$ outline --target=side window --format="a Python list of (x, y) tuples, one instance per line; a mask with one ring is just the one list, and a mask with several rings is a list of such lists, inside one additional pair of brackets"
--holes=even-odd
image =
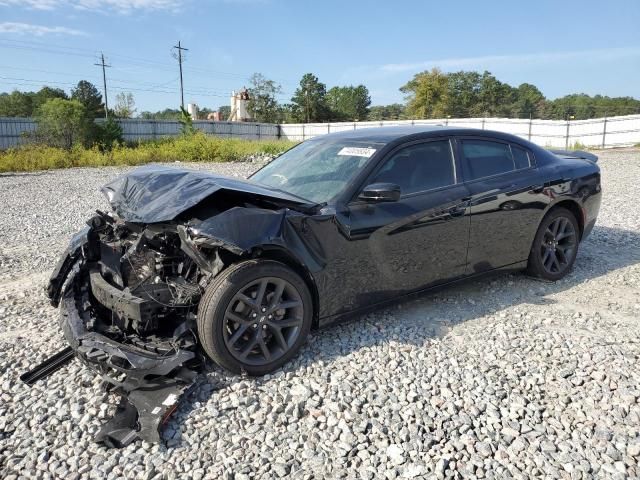
[(511, 171), (516, 169), (509, 144), (482, 140), (462, 140), (463, 160), (466, 174), (469, 180), (477, 179)]
[(401, 149), (392, 155), (374, 177), (370, 183), (391, 183), (399, 185), (403, 195), (432, 189), (455, 184), (454, 164), (450, 140), (441, 140), (412, 145)]
[(513, 156), (516, 169), (528, 168), (531, 164), (528, 152), (521, 148), (511, 144), (511, 148)]

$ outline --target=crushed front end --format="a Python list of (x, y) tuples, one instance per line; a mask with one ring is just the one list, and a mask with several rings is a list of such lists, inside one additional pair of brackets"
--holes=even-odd
[(298, 219), (317, 207), (287, 193), (245, 181), (200, 171), (149, 165), (121, 175), (101, 188), (114, 213), (98, 212), (72, 240), (52, 273), (47, 290), (52, 305), (61, 309), (61, 328), (69, 346), (22, 376), (23, 382), (30, 384), (52, 373), (74, 357), (99, 374), (108, 388), (122, 397), (117, 413), (100, 431), (96, 439), (110, 446), (123, 446), (139, 438), (154, 442), (160, 441), (159, 428), (175, 408), (180, 395), (192, 385), (205, 360), (197, 330), (197, 309), (204, 290), (224, 267), (240, 259), (261, 255), (263, 245), (291, 245), (294, 251), (302, 244), (288, 218)]
[(203, 361), (198, 349), (195, 312), (204, 287), (209, 277), (215, 273), (220, 263), (208, 261), (199, 249), (189, 250), (189, 241), (182, 227), (172, 223), (148, 225), (129, 223), (109, 214), (99, 212), (88, 223), (88, 227), (75, 236), (51, 276), (48, 291), (52, 304), (61, 308), (61, 328), (76, 357), (87, 366), (100, 374), (108, 388), (123, 397), (115, 417), (103, 427), (96, 440), (112, 446), (123, 446), (138, 438), (154, 442), (159, 441), (159, 429), (164, 419), (175, 409), (179, 396), (192, 384)]

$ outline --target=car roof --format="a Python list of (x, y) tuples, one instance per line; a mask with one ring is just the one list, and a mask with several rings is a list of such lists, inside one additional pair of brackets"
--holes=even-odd
[(533, 148), (533, 144), (520, 137), (508, 133), (483, 129), (464, 127), (437, 125), (415, 125), (407, 124), (405, 125), (375, 127), (361, 126), (357, 129), (338, 132), (320, 135), (311, 139), (329, 141), (337, 140), (342, 141), (367, 142), (386, 144), (409, 137), (415, 136), (419, 138), (423, 138), (432, 136), (455, 135), (462, 135), (485, 136), (523, 144)]

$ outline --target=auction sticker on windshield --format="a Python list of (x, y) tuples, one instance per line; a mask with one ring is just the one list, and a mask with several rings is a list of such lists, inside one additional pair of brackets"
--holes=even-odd
[(349, 156), (356, 156), (369, 158), (375, 153), (376, 149), (369, 148), (347, 147), (343, 147), (338, 153), (338, 155)]

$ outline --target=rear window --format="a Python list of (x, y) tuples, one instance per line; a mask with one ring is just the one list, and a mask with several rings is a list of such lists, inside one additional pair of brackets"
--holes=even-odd
[(509, 145), (496, 142), (480, 140), (462, 140), (462, 147), (467, 175), (472, 179), (476, 179), (496, 175), (514, 170), (515, 166)]
[(488, 177), (521, 169), (528, 168), (531, 164), (531, 160), (529, 152), (522, 148), (515, 145), (487, 140), (462, 140), (463, 163), (465, 168), (467, 180), (473, 180), (481, 178)]
[(511, 148), (513, 155), (515, 165), (517, 169), (528, 168), (531, 164), (528, 152), (521, 148), (512, 145)]

